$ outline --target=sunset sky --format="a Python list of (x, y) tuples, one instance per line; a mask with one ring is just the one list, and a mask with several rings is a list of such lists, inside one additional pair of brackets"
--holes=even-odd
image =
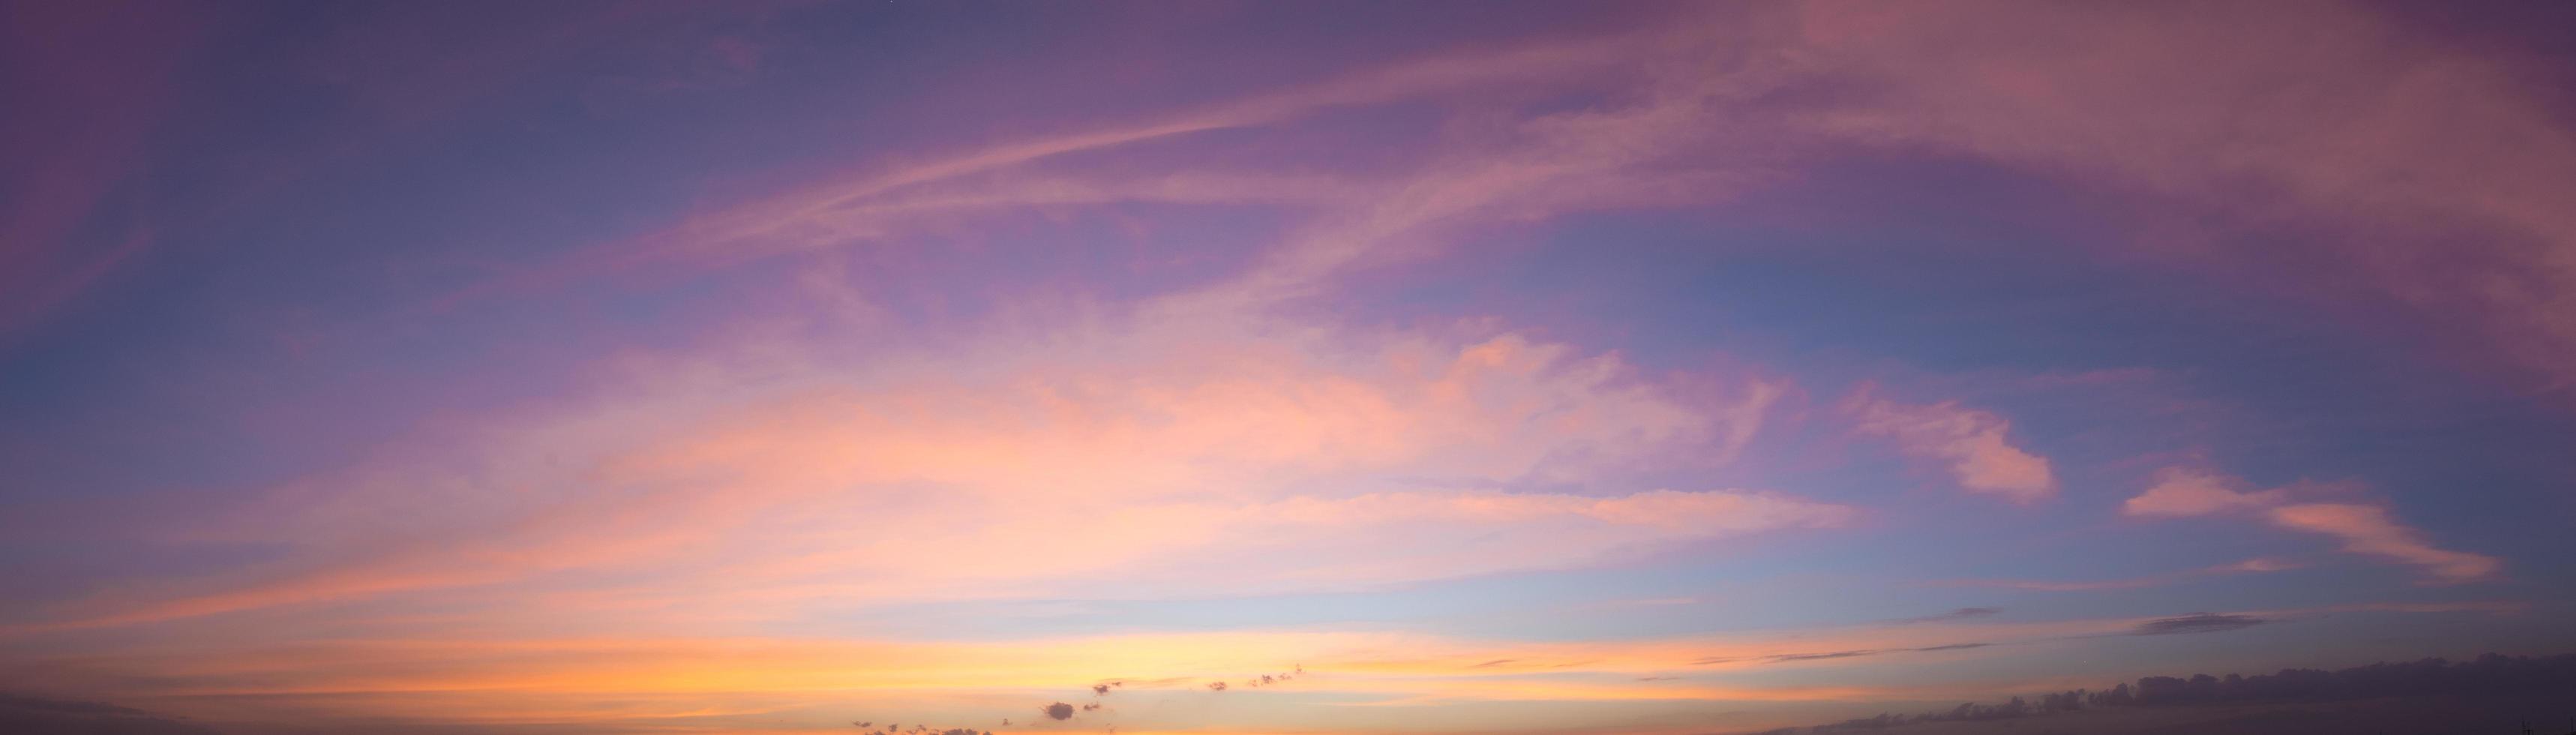
[(0, 2), (0, 694), (135, 708), (167, 726), (234, 733), (866, 732), (856, 721), (1015, 733), (1753, 732), (2165, 676), (2576, 651), (2576, 149), (2576, 4), (1287, 2), (63, 2)]

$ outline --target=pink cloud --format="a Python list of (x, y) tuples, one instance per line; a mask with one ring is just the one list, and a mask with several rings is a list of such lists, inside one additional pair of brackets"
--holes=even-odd
[[(899, 240), (924, 217), (1015, 203), (1080, 206), (1136, 200), (1315, 207), (1303, 228), (1232, 289), (1209, 289), (1206, 298), (1270, 299), (1306, 293), (1337, 270), (1441, 251), (1468, 220), (1523, 221), (1590, 209), (1710, 205), (1778, 177), (1797, 162), (1849, 156), (1854, 145), (1963, 154), (2252, 220), (2333, 229), (2294, 286), (2330, 283), (2335, 296), (2393, 300), (2434, 321), (2465, 320), (2484, 354), (2564, 380), (2576, 375), (2575, 219), (2556, 204), (2576, 189), (2576, 143), (2506, 60), (2476, 57), (2415, 39), (2363, 8), (2247, 6), (2188, 13), (2171, 8), (1995, 5), (1980, 11), (1803, 5), (1753, 11), (1686, 10), (1646, 31), (1437, 56), (1218, 102), (881, 165), (702, 213), (658, 233), (610, 243), (471, 289), (466, 295), (540, 287), (605, 271), (654, 266), (676, 271)], [(1478, 124), (1428, 136), (1394, 168), (1379, 156), (1295, 161), (1299, 174), (1191, 148), (1207, 131), (1272, 129), (1328, 110), (1429, 100), (1457, 104)], [(2251, 272), (2279, 257), (2166, 241), (2114, 246), (2190, 265)], [(1601, 93), (1621, 104), (1533, 115), (1478, 102), (1499, 89)], [(1112, 149), (1165, 169), (1071, 174), (1048, 167)], [(2429, 235), (2463, 224), (2495, 233), (2470, 245)]]
[[(2484, 353), (2563, 381), (2576, 380), (2576, 214), (2562, 203), (2576, 196), (2576, 143), (2546, 90), (2509, 55), (2482, 53), (2422, 36), (2360, 5), (2295, 3), (2194, 6), (1993, 3), (1964, 6), (1805, 4), (1795, 11), (1796, 42), (1810, 73), (1868, 90), (1806, 116), (1813, 130), (1879, 145), (1980, 155), (2042, 172), (2158, 195), (2270, 225), (2290, 223), (2331, 230), (2292, 274), (2255, 273), (2280, 289), (2330, 288), (2405, 305), (2479, 339)], [(2180, 261), (2254, 273), (2297, 242), (2267, 242), (2263, 253), (2172, 241), (2139, 244)], [(2461, 227), (2485, 230), (2483, 237), (2458, 237)]]
[(167, 109), (172, 78), (200, 40), (202, 19), (185, 5), (139, 12), (83, 4), (14, 6), (0, 10), (0, 94), (20, 102), (0, 124), (0, 227), (0, 332), (34, 323), (152, 245), (151, 224), (113, 206), (131, 178), (151, 168), (145, 154)]
[[(863, 352), (752, 338), (663, 359), (623, 361), (629, 382), (592, 402), (495, 422), (466, 442), (415, 442), (362, 465), (281, 488), (263, 502), (195, 526), (193, 540), (291, 544), (299, 561), (210, 578), (123, 588), (61, 609), (60, 625), (111, 625), (508, 584), (544, 574), (646, 574), (634, 592), (690, 609), (741, 607), (748, 598), (791, 612), (797, 599), (954, 599), (1115, 589), (1128, 594), (1322, 590), (1487, 573), (1586, 566), (1712, 539), (1846, 523), (1855, 509), (1759, 491), (1616, 486), (1640, 462), (1713, 445), (1726, 453), (1753, 435), (1779, 386), (1745, 379), (1722, 392), (1682, 394), (1639, 375), (1618, 357), (1469, 326), (1406, 332), (1346, 332), (1239, 314), (1174, 314), (1150, 307), (1128, 318), (1060, 320), (1032, 332), (1008, 325), (910, 347), (871, 341)], [(1578, 492), (1499, 492), (1516, 483), (1585, 489)]]
[(2277, 526), (2333, 536), (2343, 541), (2343, 551), (2383, 557), (2422, 568), (2439, 580), (2449, 582), (2467, 582), (2488, 579), (2500, 571), (2501, 562), (2494, 557), (2435, 548), (2415, 529), (2404, 526), (2390, 519), (2385, 509), (2372, 506), (2334, 503), (2317, 503), (2281, 506), (2268, 511), (2267, 518)]
[(2125, 515), (2145, 517), (2186, 517), (2269, 507), (2284, 502), (2288, 493), (2283, 488), (2241, 493), (2228, 486), (2236, 480), (2225, 476), (2184, 468), (2168, 468), (2158, 473), (2157, 482), (2146, 491), (2125, 501), (2121, 509)]
[(1864, 393), (1851, 404), (1863, 433), (1893, 438), (1901, 450), (1910, 455), (1945, 461), (1960, 487), (1971, 492), (1996, 495), (2025, 504), (2051, 495), (2057, 487), (2048, 460), (2013, 445), (2007, 438), (2011, 422), (1993, 413), (1963, 407), (1953, 401), (1919, 406), (1871, 398)]
[[(2293, 502), (2298, 496), (2337, 492), (2340, 488), (2328, 485), (2304, 484), (2249, 492), (2232, 489), (2246, 484), (2240, 479), (2187, 468), (2169, 468), (2158, 473), (2156, 485), (2124, 502), (2123, 513), (2135, 517), (2163, 518), (2234, 514), (2256, 514), (2275, 527), (2336, 537), (2346, 552), (2381, 557), (2421, 568), (2437, 582), (2469, 582), (2492, 578), (2502, 567), (2495, 557), (2436, 548), (2417, 530), (2394, 521), (2383, 507), (2345, 502)], [(2257, 558), (2235, 565), (2245, 571), (2269, 571), (2281, 562)]]

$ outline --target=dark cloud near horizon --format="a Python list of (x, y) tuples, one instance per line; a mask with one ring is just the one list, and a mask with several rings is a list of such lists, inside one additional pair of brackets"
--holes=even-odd
[[(1804, 728), (1783, 728), (1754, 735), (1818, 734), (1950, 723), (1975, 723), (2038, 716), (2084, 713), (2168, 711), (2200, 707), (2367, 701), (2385, 704), (2408, 699), (2449, 698), (2439, 702), (2421, 702), (2415, 709), (2433, 711), (2477, 711), (2460, 703), (2481, 698), (2530, 694), (2555, 695), (2576, 690), (2576, 653), (2533, 658), (2487, 654), (2471, 661), (2455, 663), (2436, 658), (2397, 663), (2380, 663), (2337, 670), (2285, 669), (2273, 674), (2174, 677), (2150, 676), (2102, 690), (2075, 690), (2044, 694), (2032, 701), (2016, 696), (2000, 704), (1963, 703), (1949, 710), (1907, 715), (1890, 713)], [(2262, 723), (2262, 718), (2237, 717), (2250, 727)], [(2275, 731), (2319, 731), (2275, 726)], [(2159, 732), (2183, 732), (2166, 723)], [(2302, 709), (2303, 717), (2322, 710)]]
[(2190, 615), (2152, 620), (2138, 625), (2127, 635), (2170, 635), (2221, 632), (2243, 629), (2274, 622), (2270, 619), (2248, 615), (2195, 613)]
[[(1076, 705), (1059, 701), (1040, 707), (1040, 712), (1049, 719), (1063, 721), (1074, 719), (1078, 713), (1104, 712), (1106, 707), (1096, 699), (1105, 696), (1114, 688), (1123, 688), (1129, 681), (1145, 686), (1193, 681), (1189, 676), (1159, 679), (1140, 680), (1122, 679), (1102, 679), (1086, 685), (1095, 698), (1094, 702)], [(1292, 679), (1294, 675), (1290, 673), (1261, 674), (1245, 682), (1245, 686), (1254, 687), (1283, 683)], [(1220, 680), (1205, 683), (1211, 692), (1222, 692), (1232, 688), (1229, 682)], [(1295, 674), (1305, 673), (1301, 664), (1294, 667)], [(1006, 718), (1003, 722), (1007, 727), (1011, 722)]]
[(1876, 655), (1886, 651), (1873, 649), (1807, 654), (1787, 654), (1772, 656), (1767, 659), (1775, 663), (1779, 662), (1849, 658)]
[(0, 693), (0, 732), (23, 735), (223, 735), (218, 730), (145, 711), (106, 703), (63, 700)]

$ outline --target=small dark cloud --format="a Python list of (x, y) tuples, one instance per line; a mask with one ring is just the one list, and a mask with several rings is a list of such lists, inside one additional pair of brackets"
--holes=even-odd
[(2272, 621), (2264, 618), (2246, 615), (2197, 613), (2191, 615), (2153, 620), (2138, 625), (2128, 634), (2133, 635), (2166, 635), (2220, 632), (2237, 630), (2261, 625)]
[(1915, 624), (1977, 618), (1992, 616), (2002, 612), (2002, 608), (1988, 607), (1964, 607), (1940, 614), (1890, 621), (1895, 624)]
[(1072, 718), (1076, 711), (1073, 705), (1060, 702), (1056, 702), (1041, 708), (1042, 713), (1051, 719), (1062, 721)]
[(1109, 684), (1095, 684), (1091, 687), (1096, 696), (1107, 694), (1111, 687)]
[(1228, 689), (1228, 683), (1223, 681), (1210, 682), (1206, 685), (1210, 690), (1217, 691), (1223, 691)]
[(1778, 662), (1849, 658), (1873, 655), (1885, 652), (1881, 650), (1854, 650), (1827, 653), (1785, 654), (1770, 657), (1769, 661)]
[[(1820, 653), (1781, 654), (1764, 657), (1761, 659), (1770, 663), (1851, 658), (1895, 653), (1939, 651), (1969, 649), (1988, 646), (1993, 644), (1979, 642), (1950, 644), (1914, 648), (1884, 649), (1867, 649)], [(1711, 662), (1716, 660), (1702, 658), (1701, 662)]]

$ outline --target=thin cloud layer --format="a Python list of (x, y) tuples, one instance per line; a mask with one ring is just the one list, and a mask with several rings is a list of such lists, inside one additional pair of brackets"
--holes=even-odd
[(2273, 523), (2284, 528), (2333, 536), (2340, 540), (2344, 551), (2380, 557), (2424, 568), (2428, 574), (2443, 581), (2464, 582), (2491, 578), (2499, 572), (2502, 563), (2494, 557), (2471, 553), (2445, 550), (2431, 546), (2421, 532), (2394, 522), (2383, 508), (2356, 504), (2315, 503), (2283, 506), (2271, 509), (2267, 517)]
[(2060, 592), (2071, 592), (2138, 589), (2172, 585), (2195, 579), (2215, 576), (2288, 571), (2304, 568), (2304, 564), (2284, 559), (2259, 557), (2235, 562), (2179, 572), (2120, 579), (2065, 581), (2036, 580), (1984, 579), (1955, 580), (1942, 583), (1950, 585)]
[[(606, 402), (601, 412), (498, 432), (551, 447), (547, 463), (513, 459), (515, 441), (494, 441), (485, 457), (434, 455), (285, 490), (206, 536), (294, 540), (348, 562), (214, 592), (92, 613), (63, 624), (113, 625), (495, 584), (542, 574), (661, 567), (655, 590), (680, 605), (709, 588), (754, 585), (791, 594), (895, 599), (1091, 591), (1313, 590), (1580, 565), (1692, 541), (1847, 523), (1854, 509), (1767, 492), (1727, 490), (1595, 490), (1588, 494), (1497, 491), (1508, 484), (1579, 482), (1618, 463), (1759, 425), (1761, 405), (1719, 398), (1712, 414), (1637, 379), (1613, 354), (1583, 357), (1515, 335), (1456, 341), (1410, 335), (1349, 341), (1309, 328), (1254, 322), (1176, 322), (1026, 348), (1009, 338), (895, 372), (843, 373), (819, 356), (735, 366), (661, 368), (639, 388), (651, 403)], [(353, 517), (450, 541), (424, 546), (342, 534)], [(506, 518), (536, 502), (544, 519), (496, 534), (473, 518)], [(955, 550), (928, 558), (911, 552), (912, 533), (947, 539)], [(848, 537), (846, 529), (874, 525), (912, 529), (908, 535)], [(460, 463), (512, 474), (440, 475)], [(423, 481), (457, 489), (433, 500), (414, 491)], [(663, 565), (691, 557), (723, 565), (692, 578), (696, 564)], [(691, 551), (724, 539), (721, 558)], [(547, 488), (535, 496), (504, 491), (515, 485)], [(756, 538), (733, 535), (760, 523), (770, 529)], [(598, 448), (564, 462), (568, 447)], [(1270, 338), (1218, 337), (1239, 330)]]
[(1896, 624), (1923, 623), (1932, 623), (1983, 618), (2000, 614), (2003, 610), (1993, 607), (1966, 607), (1939, 614), (1892, 621)]
[(2192, 615), (2152, 620), (2139, 624), (2131, 631), (2130, 635), (2170, 635), (2223, 632), (2243, 629), (2265, 624), (2272, 621), (2259, 617), (2247, 615), (2229, 615), (2198, 613)]
[[(2025, 685), (2126, 676), (2130, 657), (2348, 660), (2563, 642), (2559, 530), (2576, 342), (2576, 152), (2556, 43), (2533, 35), (2566, 11), (2331, 5), (1540, 4), (1357, 6), (1326, 14), (1262, 5), (1044, 7), (1007, 15), (947, 4), (745, 3), (598, 8), (357, 2), (309, 17), (254, 8), (0, 8), (0, 89), (32, 111), (0, 123), (0, 567), (0, 687), (59, 699), (0, 699), (0, 709), (291, 732), (935, 732), (931, 722), (1176, 732), (1718, 732), (1899, 711)], [(1963, 726), (2113, 701), (2067, 693), (1842, 724)], [(2209, 455), (2251, 475), (2357, 477), (2268, 488), (2212, 470), (2169, 468), (2131, 497), (2104, 479)], [(2261, 688), (2153, 678), (2118, 702), (2262, 698)], [(2291, 574), (2326, 550), (2393, 566)], [(2215, 534), (2242, 521), (2291, 534)]]
[[(2432, 582), (2455, 583), (2488, 580), (2500, 573), (2502, 562), (2492, 556), (2434, 548), (2421, 531), (2396, 522), (2383, 507), (2343, 502), (2294, 502), (2294, 496), (2308, 487), (2298, 486), (2251, 491), (2233, 489), (2245, 485), (2241, 480), (2185, 468), (2169, 468), (2159, 472), (2156, 484), (2123, 504), (2123, 513), (2136, 517), (2165, 518), (2231, 514), (2254, 515), (2279, 528), (2335, 537), (2343, 551), (2386, 559), (2421, 568)], [(2247, 571), (2270, 571), (2277, 564), (2253, 559)]]

